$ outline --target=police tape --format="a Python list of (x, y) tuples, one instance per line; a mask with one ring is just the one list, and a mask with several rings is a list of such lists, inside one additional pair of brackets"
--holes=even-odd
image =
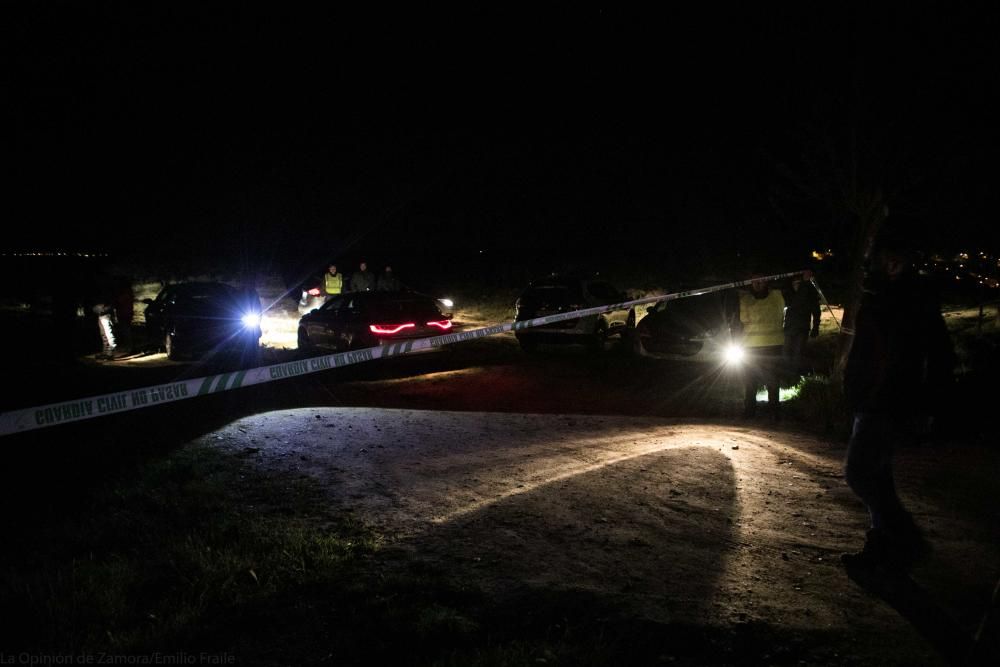
[(509, 332), (514, 332), (567, 320), (722, 291), (746, 286), (756, 281), (772, 281), (802, 275), (802, 270), (722, 284), (704, 288), (648, 297), (573, 311), (552, 314), (523, 321), (509, 322), (472, 330), (419, 339), (404, 340), (352, 351), (330, 354), (265, 366), (116, 392), (0, 413), (0, 436), (7, 435), (106, 416), (305, 375), (361, 363), (423, 351)]
[(811, 277), (810, 281), (817, 293), (822, 303), (827, 309), (834, 321), (840, 331), (845, 334), (850, 331), (850, 335), (853, 335), (853, 331), (848, 330), (842, 327), (841, 323), (838, 320), (832, 308), (814, 277)]

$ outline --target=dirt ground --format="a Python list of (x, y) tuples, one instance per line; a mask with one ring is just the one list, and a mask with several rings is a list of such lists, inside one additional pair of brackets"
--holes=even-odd
[[(934, 631), (944, 624), (967, 639), (976, 632), (1000, 573), (1000, 516), (994, 490), (1000, 463), (996, 448), (981, 443), (947, 442), (898, 453), (899, 491), (934, 547), (932, 554), (915, 568), (906, 600), (876, 594), (848, 578), (838, 557), (861, 546), (868, 517), (842, 481), (844, 443), (793, 416), (782, 423), (739, 420), (739, 381), (718, 369), (629, 359), (613, 345), (600, 356), (569, 348), (525, 356), (509, 334), (445, 350), (276, 383), (249, 393), (243, 416), (195, 439), (238, 455), (250, 466), (279, 478), (306, 478), (321, 486), (331, 506), (376, 528), (387, 540), (375, 567), (389, 571), (418, 562), (445, 574), (458, 586), (476, 587), (502, 607), (505, 600), (565, 597), (659, 628), (710, 628), (713, 636), (746, 637), (753, 649), (718, 661), (727, 664), (945, 664), (957, 657), (954, 633)], [(198, 370), (152, 355), (114, 364), (85, 363), (86, 378), (140, 386)], [(663, 650), (661, 663), (701, 664), (708, 653), (679, 641), (675, 651)], [(274, 348), (268, 361), (281, 361), (294, 351)]]
[(789, 425), (734, 420), (738, 391), (718, 381), (701, 417), (679, 419), (678, 390), (696, 381), (680, 373), (636, 401), (636, 383), (650, 379), (609, 358), (581, 362), (577, 352), (555, 351), (550, 359), (511, 362), (518, 353), (511, 340), (493, 342), (493, 361), (485, 365), (414, 376), (362, 376), (325, 388), (338, 403), (380, 407), (318, 407), (279, 410), (247, 416), (203, 437), (275, 476), (307, 477), (323, 486), (332, 505), (378, 528), (387, 538), (387, 551), (405, 562), (422, 561), (462, 583), (488, 591), (498, 601), (542, 590), (546, 594), (582, 593), (630, 617), (660, 624), (681, 623), (730, 631), (749, 628), (775, 644), (757, 658), (778, 661), (790, 651), (810, 664), (936, 664), (954, 647), (926, 630), (942, 618), (969, 637), (977, 629), (1000, 571), (997, 512), (991, 488), (1000, 466), (995, 450), (951, 443), (900, 452), (900, 491), (934, 546), (933, 554), (912, 572), (916, 595), (900, 610), (848, 579), (838, 557), (861, 546), (868, 517), (841, 480), (842, 444)]

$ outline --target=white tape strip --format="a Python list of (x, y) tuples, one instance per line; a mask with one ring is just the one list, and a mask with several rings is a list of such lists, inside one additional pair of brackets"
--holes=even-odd
[[(524, 321), (504, 323), (483, 328), (426, 338), (401, 341), (353, 351), (320, 356), (284, 363), (73, 400), (16, 410), (0, 414), (0, 436), (109, 415), (274, 381), (405, 354), (586, 316), (643, 305), (701, 295), (750, 285), (750, 279), (705, 288), (649, 297), (575, 311), (555, 314)], [(800, 275), (802, 270), (757, 278), (755, 280), (772, 281)]]
[(815, 288), (822, 303), (827, 309), (834, 321), (837, 325), (839, 330), (843, 331), (841, 324), (838, 320), (831, 306), (827, 300), (823, 292), (820, 288), (815, 278), (811, 278), (810, 281), (814, 288)]

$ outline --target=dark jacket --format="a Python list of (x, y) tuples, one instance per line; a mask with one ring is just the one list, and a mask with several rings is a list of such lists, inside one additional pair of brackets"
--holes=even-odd
[(393, 273), (389, 272), (384, 272), (377, 278), (377, 291), (399, 291), (402, 287), (400, 283)]
[(821, 312), (819, 299), (815, 289), (810, 283), (803, 280), (797, 291), (790, 285), (783, 290), (783, 294), (786, 308), (784, 318), (783, 330), (786, 332), (807, 333), (811, 330), (819, 331)]
[(955, 363), (954, 351), (937, 301), (929, 289), (917, 281), (916, 276), (906, 275), (865, 293), (857, 319), (853, 343), (845, 370), (844, 384), (847, 403), (855, 412), (873, 412), (902, 416), (929, 415), (946, 398)]
[(374, 291), (376, 286), (376, 279), (374, 275), (371, 271), (359, 271), (353, 273), (350, 280), (350, 291), (357, 292)]

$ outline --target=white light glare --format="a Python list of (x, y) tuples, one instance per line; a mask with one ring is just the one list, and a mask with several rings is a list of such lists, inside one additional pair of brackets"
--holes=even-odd
[(742, 363), (745, 355), (743, 348), (736, 344), (730, 344), (725, 348), (724, 357), (726, 363), (734, 365)]
[(454, 304), (452, 300), (447, 298), (442, 298), (444, 299), (439, 299), (440, 303), (442, 303), (445, 307), (449, 308), (453, 308)]
[(243, 315), (241, 319), (243, 324), (247, 328), (255, 328), (260, 326), (261, 320), (261, 314), (256, 312), (250, 312)]

